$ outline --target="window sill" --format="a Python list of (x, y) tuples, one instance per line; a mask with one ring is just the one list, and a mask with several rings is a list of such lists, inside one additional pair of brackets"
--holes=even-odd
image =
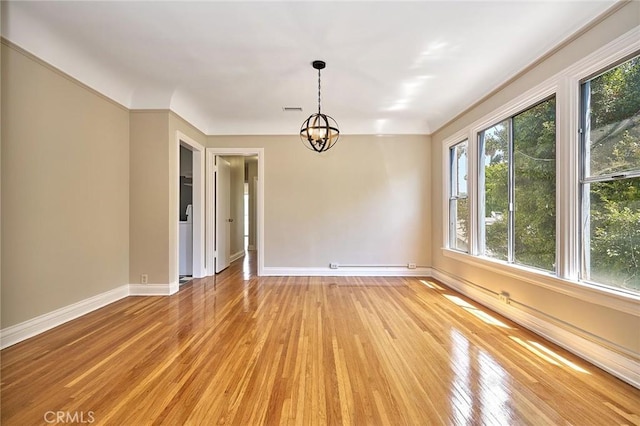
[(610, 308), (636, 316), (640, 318), (640, 296), (621, 291), (560, 278), (544, 272), (483, 257), (475, 256), (442, 247), (442, 252), (445, 257), (516, 279), (562, 294), (595, 304)]

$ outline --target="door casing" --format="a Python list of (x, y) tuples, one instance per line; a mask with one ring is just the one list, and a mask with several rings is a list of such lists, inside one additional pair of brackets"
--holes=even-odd
[(215, 244), (215, 273), (219, 273), (230, 265), (230, 204), (231, 187), (230, 164), (227, 160), (220, 156), (216, 156), (215, 183), (215, 233), (216, 237)]
[(206, 148), (206, 199), (205, 203), (206, 207), (206, 226), (205, 251), (206, 255), (205, 264), (208, 275), (212, 275), (215, 268), (214, 260), (215, 234), (215, 155), (228, 156), (257, 156), (258, 160), (258, 171), (256, 213), (256, 235), (257, 257), (257, 276), (264, 275), (264, 203), (265, 171), (264, 148)]
[(204, 236), (205, 228), (205, 218), (206, 214), (205, 207), (205, 147), (186, 135), (179, 131), (176, 131), (175, 145), (176, 153), (175, 176), (175, 198), (176, 202), (174, 207), (177, 214), (177, 219), (175, 223), (175, 275), (171, 280), (177, 285), (179, 279), (178, 275), (179, 267), (179, 246), (178, 242), (179, 230), (179, 195), (180, 145), (187, 147), (193, 152), (193, 158), (192, 162), (193, 166), (192, 186), (193, 194), (192, 210), (193, 236), (193, 259), (192, 272), (193, 276), (197, 278), (206, 276), (208, 274), (205, 266), (205, 240)]

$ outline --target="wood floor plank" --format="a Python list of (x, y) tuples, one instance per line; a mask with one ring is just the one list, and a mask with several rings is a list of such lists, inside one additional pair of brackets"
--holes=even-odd
[(373, 277), (255, 277), (255, 257), (248, 256), (214, 277), (193, 280), (172, 297), (129, 297), (28, 340), (1, 351), (1, 425), (45, 425), (47, 413), (70, 414), (78, 423), (90, 413), (94, 424), (117, 425), (199, 425), (208, 424), (257, 425), (566, 425), (640, 425), (640, 391), (430, 279)]

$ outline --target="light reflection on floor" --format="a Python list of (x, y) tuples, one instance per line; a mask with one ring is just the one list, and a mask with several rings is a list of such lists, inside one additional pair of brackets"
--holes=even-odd
[(554, 365), (559, 366), (559, 364), (554, 360), (540, 351), (536, 348), (527, 342), (523, 340), (518, 337), (513, 336), (509, 336), (511, 339), (530, 351), (542, 359)]
[(508, 384), (507, 381), (509, 376), (503, 368), (488, 354), (480, 349), (478, 357), (478, 363), (480, 371), (480, 403), (482, 407), (482, 424), (495, 424), (504, 425), (513, 424), (513, 414), (511, 410), (510, 400), (511, 396), (507, 391)]
[(252, 251), (251, 253), (247, 250), (242, 262), (242, 266), (243, 278), (244, 281), (250, 280), (252, 276), (256, 276), (255, 266), (253, 269), (252, 267), (255, 263), (255, 259), (257, 255), (257, 251)]
[(563, 357), (550, 349), (539, 343), (531, 340), (527, 341), (514, 336), (508, 336), (513, 340), (540, 358), (553, 365), (561, 367), (563, 365), (581, 373), (589, 374), (589, 372), (571, 361)]
[(443, 288), (436, 283), (432, 281), (426, 280), (422, 280), (421, 278), (420, 282), (426, 286), (432, 289), (444, 290)]
[(510, 395), (507, 390), (509, 375), (492, 357), (480, 348), (473, 345), (456, 329), (452, 328), (450, 332), (451, 338), (451, 358), (450, 365), (453, 373), (450, 400), (453, 424), (460, 425), (470, 424), (482, 418), (482, 424), (497, 424), (504, 425), (512, 423), (513, 417), (510, 401)]
[(511, 327), (494, 317), (489, 314), (465, 301), (457, 296), (449, 295), (445, 294), (444, 297), (445, 297), (457, 305), (461, 307), (481, 320), (485, 323), (503, 328), (511, 329)]
[[(513, 336), (508, 337), (512, 340), (528, 350), (540, 358), (553, 365), (561, 367), (565, 366), (584, 374), (590, 374), (588, 371), (540, 343), (532, 340), (526, 341), (520, 338)], [(446, 294), (441, 294), (447, 299), (488, 324), (508, 329), (513, 329), (513, 328), (484, 311), (457, 296)], [(434, 282), (429, 280), (418, 280), (423, 284), (431, 289), (445, 291), (445, 290)], [(455, 344), (455, 338), (452, 337), (454, 346)]]
[(474, 393), (469, 387), (471, 379), (470, 376), (469, 341), (457, 330), (452, 328), (450, 333), (451, 335), (451, 354), (450, 363), (452, 371), (454, 374), (452, 381), (450, 403), (454, 421), (454, 424), (467, 424), (471, 421), (473, 402), (472, 400)]
[(559, 361), (563, 364), (577, 371), (584, 373), (589, 374), (589, 372), (576, 364), (565, 358), (548, 348), (537, 342), (529, 341), (532, 345), (538, 348), (544, 352), (548, 354)]

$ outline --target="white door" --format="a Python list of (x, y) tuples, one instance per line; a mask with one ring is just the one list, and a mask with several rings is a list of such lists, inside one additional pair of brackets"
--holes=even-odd
[(216, 156), (217, 171), (216, 176), (215, 206), (216, 212), (216, 224), (215, 241), (216, 253), (215, 272), (217, 273), (228, 267), (230, 263), (230, 229), (231, 223), (230, 204), (230, 197), (231, 193), (230, 186), (231, 181), (230, 176), (230, 163), (219, 156)]

